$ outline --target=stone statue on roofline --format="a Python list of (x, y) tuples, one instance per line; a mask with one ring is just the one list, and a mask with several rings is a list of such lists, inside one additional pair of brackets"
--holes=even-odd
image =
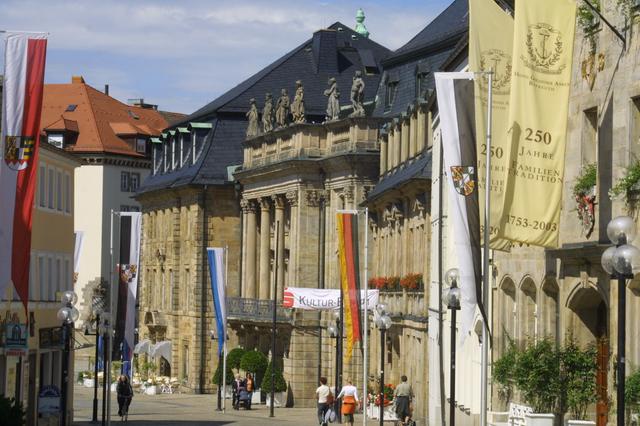
[(270, 93), (266, 93), (265, 98), (265, 102), (264, 107), (262, 113), (262, 119), (263, 133), (269, 132), (273, 130), (273, 122), (274, 116), (272, 94)]
[(359, 70), (357, 70), (354, 75), (351, 90), (351, 100), (353, 111), (350, 115), (350, 117), (365, 117), (365, 112), (363, 104), (364, 100), (364, 92), (365, 84), (362, 78), (362, 72)]
[(365, 38), (368, 38), (370, 33), (369, 32), (366, 27), (364, 23), (365, 17), (364, 11), (360, 8), (357, 10), (356, 17), (356, 24), (355, 31)]
[(250, 108), (246, 115), (248, 122), (246, 133), (246, 138), (249, 139), (254, 137), (258, 135), (259, 133), (258, 120), (259, 122), (259, 113), (256, 104), (255, 98), (250, 98)]
[(296, 84), (296, 90), (293, 102), (291, 106), (291, 111), (294, 123), (305, 123), (305, 115), (304, 92), (304, 88), (301, 81), (297, 79)]
[(332, 76), (328, 81), (328, 88), (324, 91), (324, 95), (328, 97), (326, 115), (325, 121), (327, 122), (334, 121), (338, 120), (340, 111), (339, 100), (340, 93), (338, 87), (336, 79)]
[(275, 116), (276, 120), (276, 124), (278, 128), (287, 127), (289, 119), (290, 104), (290, 100), (286, 89), (281, 89), (281, 95), (277, 102), (276, 107), (276, 112)]

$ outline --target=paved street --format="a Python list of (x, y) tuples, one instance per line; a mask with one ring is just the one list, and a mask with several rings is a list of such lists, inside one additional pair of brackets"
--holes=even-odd
[[(136, 425), (170, 426), (185, 425), (259, 425), (267, 424), (278, 425), (317, 425), (315, 418), (315, 409), (289, 408), (276, 408), (275, 417), (270, 419), (268, 407), (261, 405), (254, 406), (251, 411), (235, 411), (230, 408), (230, 401), (227, 401), (227, 413), (223, 414), (215, 411), (216, 403), (215, 395), (176, 394), (172, 395), (164, 394), (152, 396), (136, 394), (132, 403), (129, 416), (129, 423)], [(77, 385), (74, 390), (74, 424), (80, 426), (91, 425), (93, 390)], [(118, 423), (116, 393), (112, 393), (112, 421)], [(361, 422), (360, 416), (356, 416), (356, 422)]]

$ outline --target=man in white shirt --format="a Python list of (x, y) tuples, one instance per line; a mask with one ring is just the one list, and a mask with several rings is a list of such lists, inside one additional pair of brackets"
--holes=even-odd
[(332, 402), (332, 396), (330, 388), (327, 385), (327, 379), (324, 377), (320, 377), (320, 386), (316, 389), (317, 401), (317, 413), (319, 424), (323, 426), (326, 426), (325, 418), (325, 414)]

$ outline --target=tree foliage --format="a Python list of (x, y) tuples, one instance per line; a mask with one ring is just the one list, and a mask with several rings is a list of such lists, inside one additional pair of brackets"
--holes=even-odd
[(287, 389), (287, 384), (284, 378), (281, 370), (277, 367), (274, 368), (272, 362), (269, 362), (268, 366), (265, 372), (263, 381), (262, 382), (262, 390), (267, 393), (271, 391), (272, 381), (272, 368), (275, 373), (275, 392), (285, 392)]
[[(222, 386), (222, 377), (223, 363), (219, 362), (213, 376), (213, 383), (219, 386)], [(226, 384), (229, 385), (233, 384), (234, 377), (233, 373), (227, 362), (226, 377)]]
[(590, 404), (597, 402), (598, 398), (596, 383), (597, 363), (597, 351), (593, 344), (582, 350), (573, 338), (569, 338), (565, 344), (561, 354), (562, 365), (561, 378), (561, 383), (560, 406), (562, 412), (569, 411), (574, 419), (585, 419), (587, 410)]
[(261, 385), (263, 376), (268, 365), (268, 358), (261, 352), (254, 350), (252, 351), (247, 351), (243, 356), (240, 362), (240, 368), (245, 371), (253, 374), (256, 383), (256, 387), (259, 388)]
[(242, 358), (247, 351), (240, 347), (238, 347), (231, 350), (227, 355), (227, 364), (228, 368), (232, 368), (238, 370), (240, 369), (240, 365)]
[(501, 358), (493, 363), (492, 376), (494, 381), (499, 385), (498, 390), (498, 394), (499, 398), (508, 404), (513, 396), (515, 381), (515, 369), (517, 361), (518, 349), (513, 341), (509, 339), (508, 347)]

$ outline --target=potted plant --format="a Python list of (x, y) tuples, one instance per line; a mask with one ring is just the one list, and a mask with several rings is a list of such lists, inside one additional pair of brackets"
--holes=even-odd
[(256, 384), (256, 388), (253, 393), (253, 397), (252, 404), (255, 400), (257, 404), (262, 401), (261, 386), (263, 376), (268, 364), (268, 358), (261, 352), (254, 350), (247, 351), (242, 357), (240, 363), (240, 368), (246, 372), (252, 373)]
[(240, 368), (240, 365), (242, 358), (247, 351), (240, 347), (238, 347), (231, 350), (227, 355), (227, 368), (234, 369), (239, 372)]
[(390, 290), (397, 290), (400, 284), (400, 277), (396, 276), (390, 276), (392, 277), (387, 277), (386, 287)]
[(274, 392), (274, 406), (281, 407), (286, 405), (286, 398), (287, 384), (280, 369), (276, 367), (274, 368), (272, 363), (270, 361), (264, 374), (264, 378), (262, 382), (262, 390), (266, 393), (267, 405), (270, 405), (272, 382), (272, 369), (275, 381)]
[(616, 181), (615, 185), (609, 190), (609, 196), (612, 201), (620, 196), (624, 196), (625, 204), (632, 205), (640, 199), (640, 159), (628, 166), (625, 172), (625, 175)]
[(81, 375), (81, 380), (79, 380), (83, 385), (84, 386), (90, 388), (94, 387), (95, 380), (94, 377), (94, 373), (90, 371), (87, 370), (80, 373), (79, 374), (79, 379)]
[(597, 181), (597, 164), (587, 164), (582, 169), (573, 186), (573, 194), (575, 198), (577, 207), (577, 213), (584, 232), (588, 239), (592, 232), (595, 224), (595, 207), (596, 193), (595, 189)]
[(369, 279), (368, 283), (370, 288), (375, 288), (379, 290), (383, 290), (386, 288), (387, 282), (387, 278), (385, 277), (374, 277), (370, 279)]
[(418, 290), (422, 289), (423, 285), (423, 275), (420, 273), (409, 273), (400, 279), (400, 286), (407, 290)]
[[(234, 380), (234, 375), (231, 368), (230, 368), (228, 360), (228, 355), (227, 357), (227, 365), (225, 377), (226, 377), (225, 384), (227, 385), (226, 389), (225, 398), (226, 399), (230, 398), (232, 394), (231, 386)], [(222, 377), (223, 363), (219, 362), (214, 373), (212, 382), (220, 388), (218, 389), (222, 389)]]
[(592, 345), (584, 349), (580, 348), (572, 337), (569, 337), (561, 352), (561, 378), (560, 382), (561, 386), (560, 411), (563, 412), (568, 411), (572, 419), (568, 421), (568, 425), (580, 425), (591, 424), (595, 425), (595, 422), (590, 422), (586, 421), (587, 410), (590, 405), (596, 403), (598, 399), (596, 384), (597, 362), (597, 352), (594, 346)]
[(625, 413), (626, 417), (625, 424), (631, 424), (631, 415), (640, 413), (640, 369), (637, 369), (630, 375), (626, 378), (625, 389), (625, 404), (627, 412)]
[(497, 385), (498, 396), (507, 406), (513, 397), (515, 385), (515, 369), (517, 362), (517, 358), (519, 351), (513, 340), (509, 339), (507, 335), (508, 341), (508, 346), (502, 357), (493, 363), (492, 374), (493, 380)]
[(21, 426), (25, 424), (25, 418), (26, 414), (21, 403), (15, 400), (15, 398), (7, 398), (0, 394), (0, 417), (3, 421), (2, 425), (11, 426)]

